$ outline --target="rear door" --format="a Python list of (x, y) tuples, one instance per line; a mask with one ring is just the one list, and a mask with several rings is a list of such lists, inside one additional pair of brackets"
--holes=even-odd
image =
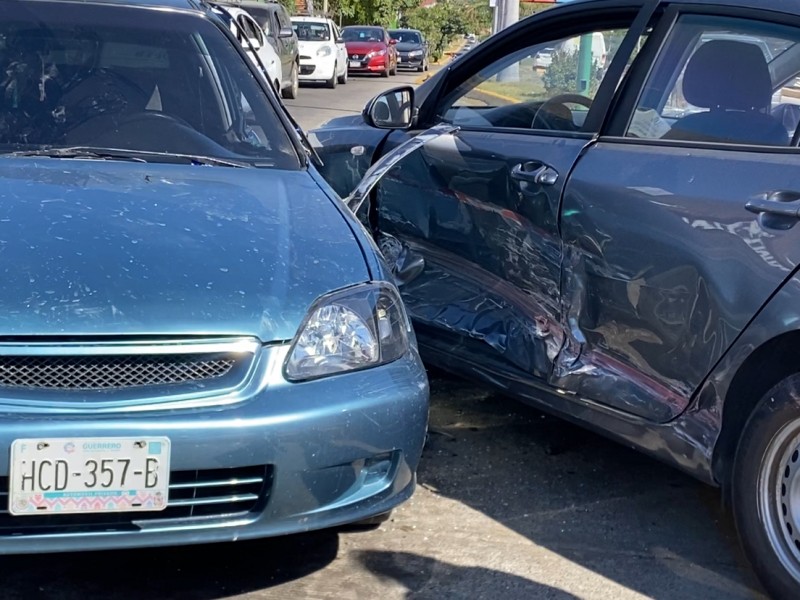
[(800, 69), (800, 19), (771, 12), (705, 9), (672, 9), (654, 34), (631, 75), (619, 109), (606, 132), (578, 161), (564, 193), (561, 223), (564, 245), (563, 303), (568, 336), (551, 379), (552, 385), (653, 421), (666, 422), (685, 409), (694, 391), (754, 315), (800, 262), (800, 151), (797, 146), (800, 96), (796, 77)]
[[(560, 196), (573, 165), (602, 124), (610, 99), (648, 21), (635, 21), (641, 7), (639, 2), (621, 2), (602, 9), (581, 7), (515, 30), (499, 48), (496, 44), (476, 56), (473, 68), (446, 79), (433, 107), (421, 107), (434, 113), (433, 121), (459, 125), (459, 135), (441, 137), (410, 156), (382, 182), (378, 196), (377, 227), (384, 235), (424, 260), (425, 268), (403, 286), (403, 294), (423, 344), (443, 360), (473, 361), (496, 370), (506, 370), (546, 382), (565, 338), (560, 287), (562, 254), (558, 217)], [(575, 51), (559, 55), (552, 70), (542, 74), (533, 67), (538, 50), (569, 40), (575, 41)], [(602, 34), (610, 49), (606, 62), (592, 60), (592, 38)]]

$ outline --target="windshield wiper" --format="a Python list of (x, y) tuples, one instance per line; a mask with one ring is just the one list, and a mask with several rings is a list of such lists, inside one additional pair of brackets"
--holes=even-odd
[(145, 159), (133, 156), (129, 153), (119, 153), (115, 151), (110, 151), (92, 148), (76, 147), (69, 147), (65, 148), (51, 148), (35, 150), (17, 151), (3, 154), (4, 156), (21, 157), (39, 157), (62, 158), (94, 159), (99, 160), (125, 160), (137, 162), (147, 162)]
[(5, 156), (26, 157), (74, 158), (81, 159), (114, 160), (126, 160), (136, 162), (185, 162), (197, 165), (222, 166), (240, 168), (252, 168), (254, 165), (247, 162), (225, 158), (219, 158), (201, 155), (136, 150), (114, 149), (87, 147), (75, 146), (77, 147), (50, 148), (35, 150), (18, 151), (5, 154)]

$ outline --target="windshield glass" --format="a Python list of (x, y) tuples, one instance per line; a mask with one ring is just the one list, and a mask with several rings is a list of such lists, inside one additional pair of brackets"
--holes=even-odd
[(322, 22), (301, 22), (293, 22), (293, 26), (299, 41), (330, 41), (331, 38), (329, 28), (327, 24)]
[(415, 31), (390, 31), (390, 35), (392, 39), (395, 39), (398, 43), (421, 44), (421, 38), (419, 33)]
[(351, 27), (345, 27), (342, 31), (342, 36), (345, 41), (365, 41), (363, 42), (371, 41), (378, 42), (383, 41), (383, 34), (381, 29), (377, 28)]
[(264, 167), (299, 168), (299, 159), (288, 134), (244, 58), (216, 25), (199, 15), (161, 12), (135, 7), (53, 2), (4, 2), (0, 18), (0, 153), (56, 148), (83, 147), (215, 157)]

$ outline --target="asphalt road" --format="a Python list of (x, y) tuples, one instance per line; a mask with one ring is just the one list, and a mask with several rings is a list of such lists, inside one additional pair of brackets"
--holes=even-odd
[(310, 84), (301, 87), (298, 99), (284, 101), (295, 118), (304, 129), (310, 130), (335, 117), (357, 114), (361, 112), (368, 100), (380, 92), (400, 85), (413, 84), (421, 79), (425, 74), (412, 71), (400, 71), (397, 76), (385, 78), (375, 75), (351, 75), (346, 85), (340, 85), (334, 90), (326, 89), (322, 85)]
[[(332, 531), (254, 542), (178, 548), (78, 554), (0, 557), (0, 598), (28, 600), (32, 598), (134, 600), (163, 598), (211, 600), (221, 598), (273, 599), (498, 599), (638, 599), (725, 600), (761, 597), (739, 551), (730, 519), (720, 508), (718, 492), (638, 453), (471, 384), (434, 373), (432, 381), (431, 432), (420, 469), (418, 493), (380, 528), (366, 531)], [(336, 90), (302, 89), (299, 101), (287, 102), (305, 127), (312, 127), (335, 115), (357, 112), (370, 95), (411, 76), (388, 80), (358, 79)]]

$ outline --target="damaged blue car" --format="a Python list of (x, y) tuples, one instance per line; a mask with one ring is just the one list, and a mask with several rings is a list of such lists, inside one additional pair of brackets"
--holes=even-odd
[(0, 0), (0, 387), (0, 444), (6, 456), (0, 463), (0, 554), (184, 544), (254, 538), (379, 520), (412, 494), (428, 420), (428, 386), (409, 321), (395, 286), (370, 237), (310, 163), (313, 153), (260, 73), (210, 6), (188, 0), (97, 1)]

